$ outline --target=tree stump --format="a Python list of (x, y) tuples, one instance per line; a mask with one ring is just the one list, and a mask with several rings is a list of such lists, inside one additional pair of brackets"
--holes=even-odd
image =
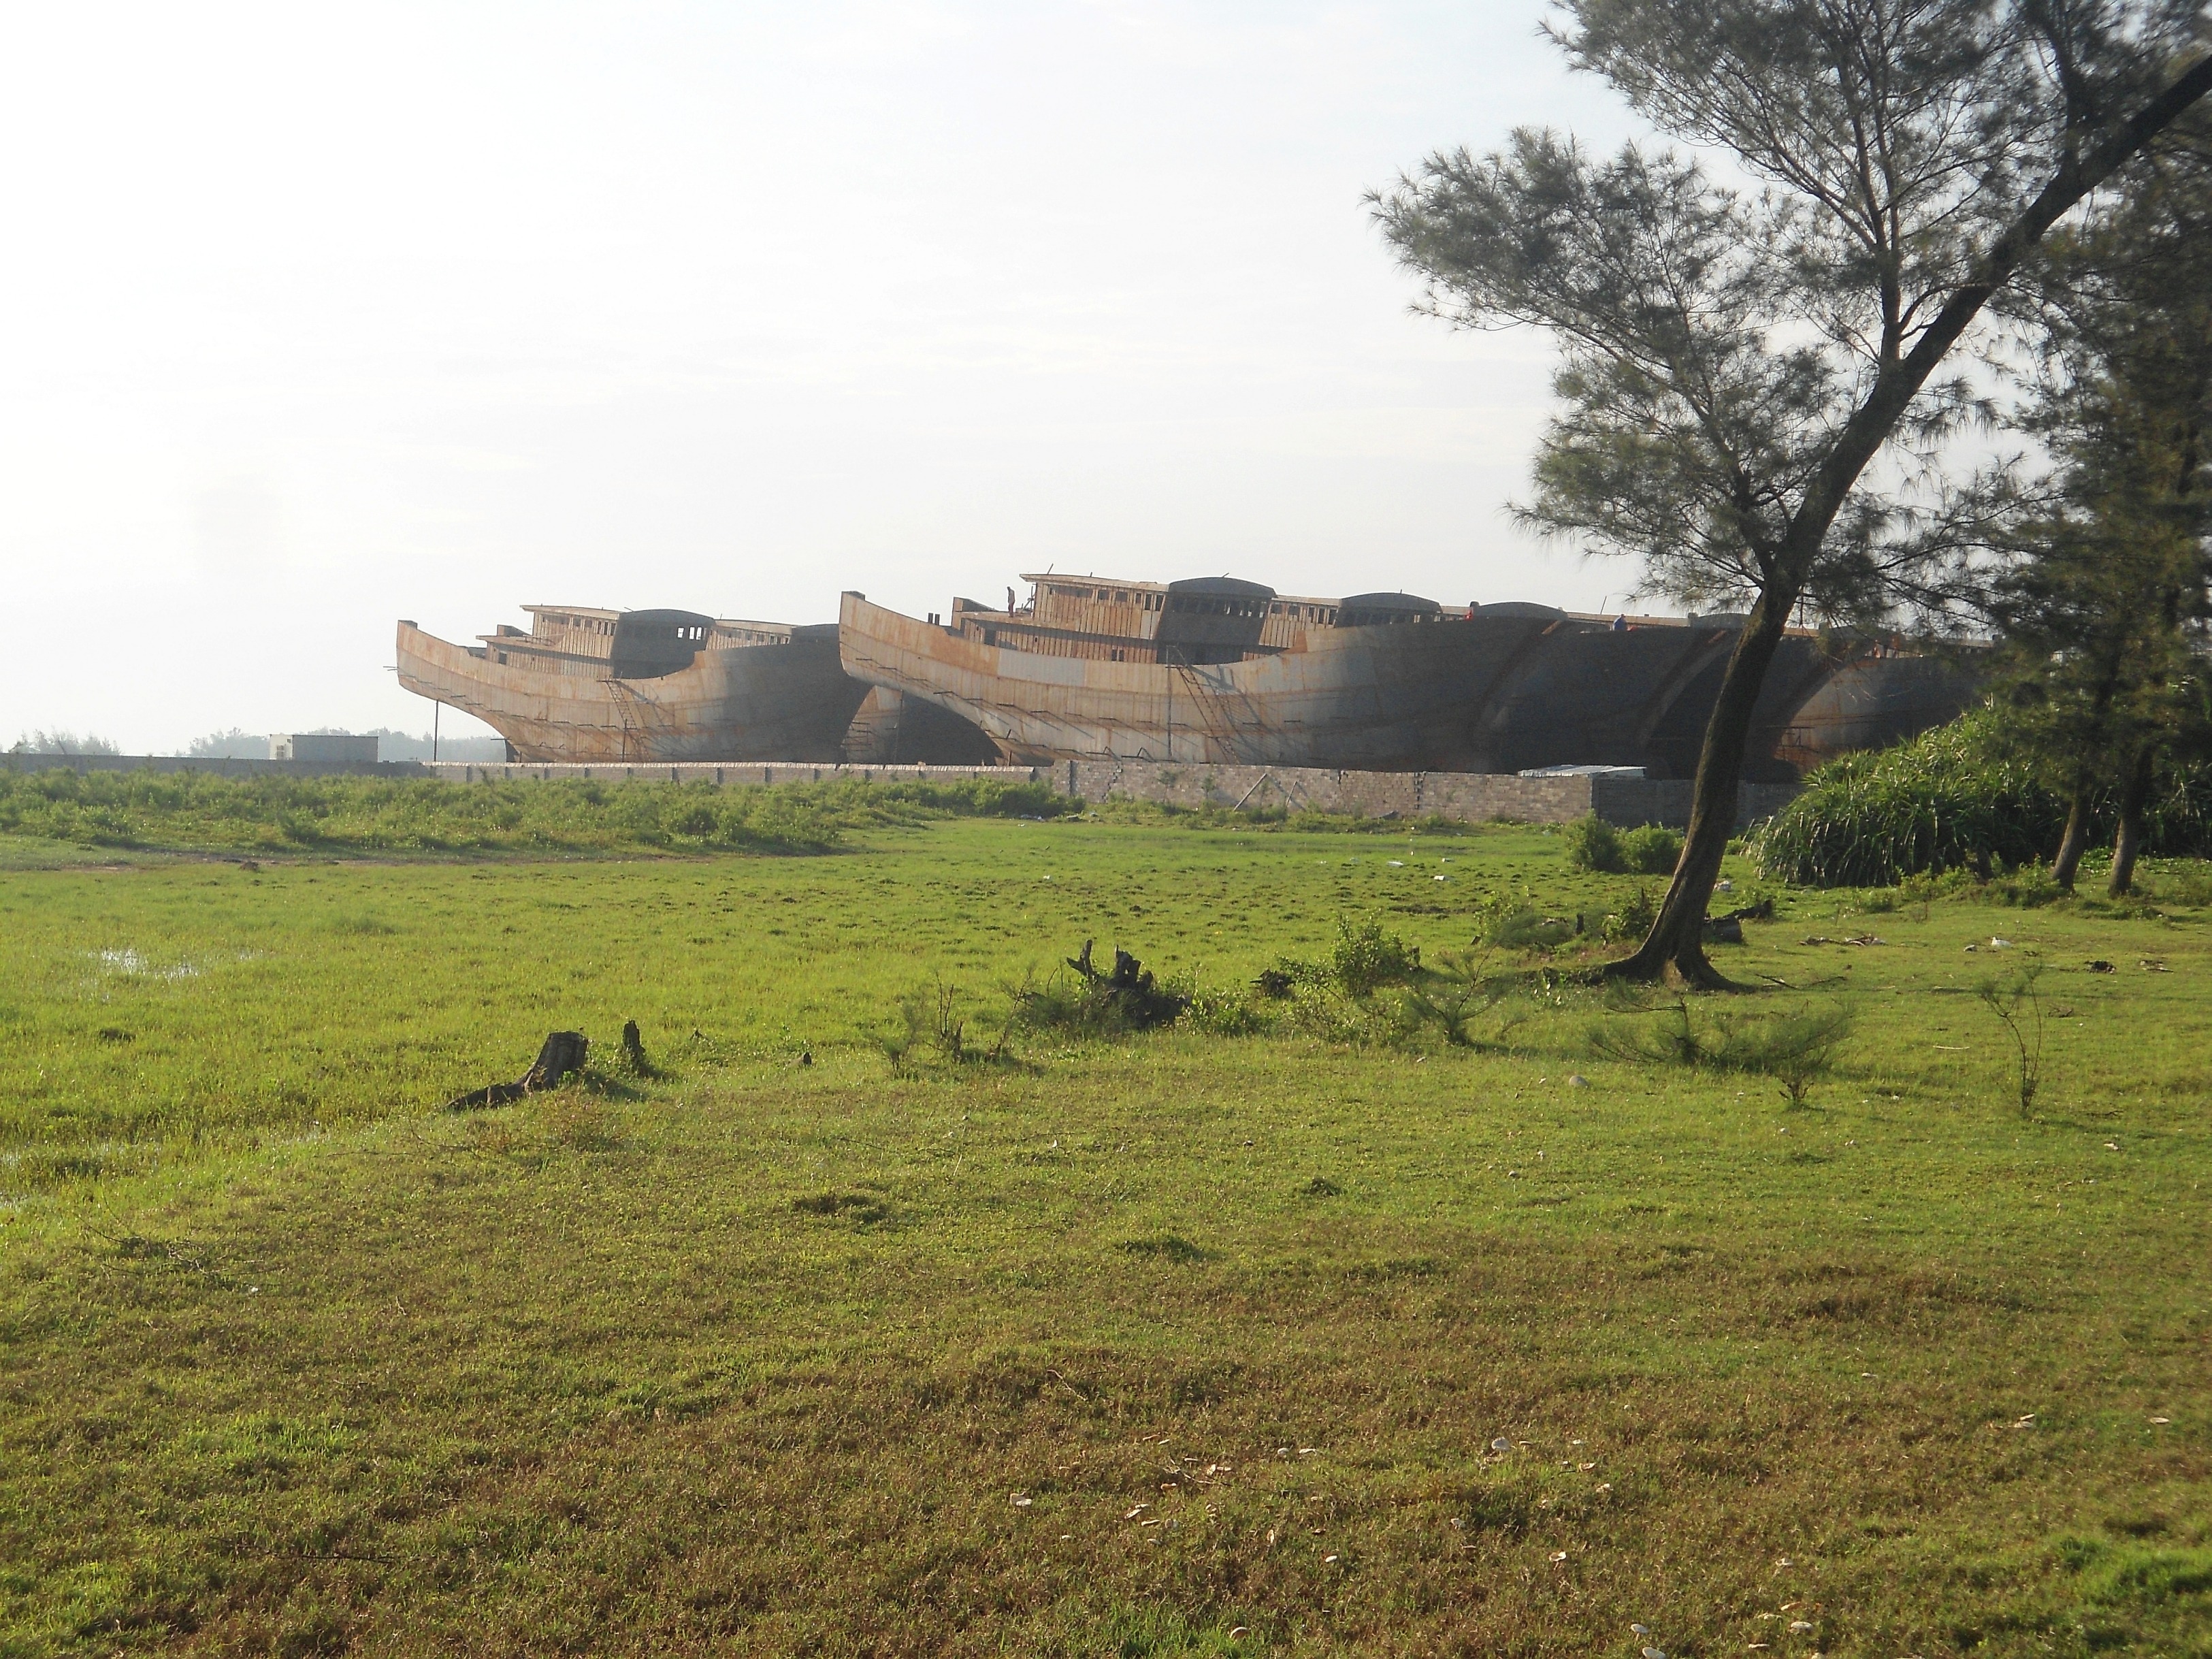
[(548, 1035), (536, 1060), (521, 1078), (512, 1083), (495, 1083), (458, 1097), (446, 1104), (445, 1110), (456, 1111), (508, 1105), (535, 1091), (556, 1086), (566, 1078), (582, 1072), (588, 1052), (588, 1041), (580, 1032), (558, 1031)]
[(556, 1087), (568, 1076), (582, 1072), (588, 1054), (589, 1042), (580, 1031), (555, 1031), (548, 1035), (533, 1065), (520, 1080), (520, 1086), (527, 1091)]

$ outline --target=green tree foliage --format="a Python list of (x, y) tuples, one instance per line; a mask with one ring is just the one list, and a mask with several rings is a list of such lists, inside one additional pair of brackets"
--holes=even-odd
[(187, 756), (198, 758), (242, 759), (267, 759), (270, 751), (267, 734), (251, 733), (234, 726), (226, 731), (219, 731), (191, 740), (185, 752)]
[[(1705, 736), (1686, 851), (1650, 937), (1618, 972), (1714, 981), (1700, 945), (1703, 918), (1733, 824), (1753, 708), (1786, 624), (1801, 605), (1842, 619), (1875, 615), (1915, 589), (1926, 550), (1906, 529), (1904, 492), (1978, 406), (1964, 380), (1938, 374), (1993, 295), (2016, 279), (2051, 228), (2212, 88), (2196, 4), (2160, 0), (1566, 0), (1555, 38), (1574, 67), (1605, 78), (1663, 139), (1601, 159), (1556, 132), (1521, 130), (1495, 153), (1439, 152), (1373, 204), (1387, 240), (1427, 284), (1424, 308), (1462, 326), (1543, 326), (1559, 345), (1559, 410), (1541, 438), (1527, 524), (1644, 562), (1650, 586), (1693, 601), (1732, 596), (1750, 605)], [(1759, 187), (1738, 190), (1665, 141), (1728, 155)], [(1860, 479), (1886, 447), (1892, 463), (1871, 490)]]
[(2070, 890), (2100, 792), (2113, 798), (2116, 836), (2111, 890), (2129, 891), (2156, 775), (2176, 757), (2203, 748), (2208, 728), (2206, 659), (2212, 599), (2208, 424), (2212, 424), (2212, 128), (2187, 122), (2106, 214), (2057, 243), (2039, 299), (2047, 326), (2039, 386), (2021, 422), (2047, 443), (2057, 464), (2048, 478), (2004, 500), (1996, 541), (2010, 557), (1994, 583), (1987, 605), (2004, 639), (2001, 702), (2014, 744), (2069, 807), (2052, 874)]
[(82, 735), (62, 730), (50, 732), (43, 729), (20, 736), (10, 752), (35, 755), (80, 755), (109, 757), (120, 754), (118, 744), (111, 740), (88, 732)]

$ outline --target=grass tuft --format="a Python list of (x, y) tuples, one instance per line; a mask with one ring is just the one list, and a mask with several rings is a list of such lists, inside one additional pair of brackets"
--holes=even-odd
[(1135, 1256), (1163, 1259), (1181, 1265), (1193, 1265), (1218, 1260), (1218, 1253), (1201, 1247), (1178, 1233), (1166, 1233), (1160, 1236), (1126, 1240), (1115, 1247), (1125, 1254)]
[(875, 1225), (889, 1218), (891, 1210), (880, 1197), (860, 1193), (831, 1191), (793, 1198), (790, 1207), (796, 1212), (807, 1215), (847, 1218), (864, 1226)]
[(1783, 1011), (1751, 1013), (1693, 1009), (1687, 995), (1678, 995), (1640, 1024), (1618, 1023), (1596, 1028), (1589, 1039), (1594, 1052), (1605, 1058), (1642, 1066), (1662, 1065), (1770, 1077), (1780, 1084), (1791, 1107), (1805, 1107), (1813, 1085), (1832, 1070), (1838, 1048), (1856, 1022), (1856, 1011), (1848, 1004), (1802, 1005)]

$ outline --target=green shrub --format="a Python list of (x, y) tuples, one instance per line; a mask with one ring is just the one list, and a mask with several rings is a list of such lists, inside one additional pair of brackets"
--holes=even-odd
[(1449, 1047), (1480, 1049), (1500, 1047), (1505, 1033), (1525, 1013), (1503, 1021), (1496, 1039), (1478, 1038), (1469, 1028), (1473, 1020), (1498, 1008), (1518, 987), (1516, 975), (1485, 975), (1484, 961), (1462, 953), (1446, 952), (1439, 967), (1421, 975), (1403, 992), (1403, 1022), (1408, 1029), (1427, 1024), (1439, 1031)]
[(2045, 1026), (2044, 1008), (2036, 987), (2046, 964), (2031, 962), (2004, 977), (1990, 976), (1980, 980), (1974, 989), (1978, 999), (1999, 1021), (2015, 1048), (2018, 1066), (2015, 1081), (2015, 1097), (2021, 1117), (2029, 1116), (2039, 1091)]
[(1321, 962), (1284, 956), (1258, 975), (1253, 985), (1260, 999), (1279, 1005), (1279, 1012), (1265, 1014), (1248, 1002), (1207, 1010), (1200, 1024), (1225, 1036), (1272, 1028), (1352, 1046), (1402, 1041), (1419, 1024), (1419, 1016), (1404, 1000), (1376, 996), (1384, 987), (1409, 985), (1423, 975), (1419, 949), (1383, 927), (1378, 917), (1339, 918), (1337, 940), (1328, 957)]
[(1625, 873), (1626, 870), (1620, 832), (1593, 811), (1567, 824), (1564, 836), (1566, 856), (1571, 868), (1601, 873)]
[(902, 1026), (878, 1039), (896, 1072), (911, 1069), (917, 1056), (931, 1051), (949, 1063), (965, 1063), (976, 1056), (967, 1036), (968, 1018), (959, 1011), (959, 991), (939, 978), (930, 987), (917, 988), (902, 999), (898, 1007)]
[(1604, 915), (1599, 931), (1602, 941), (1608, 944), (1641, 940), (1649, 934), (1657, 918), (1657, 906), (1649, 889), (1640, 885), (1618, 911)]
[(1228, 992), (1202, 991), (1194, 994), (1186, 1019), (1190, 1027), (1206, 1036), (1225, 1037), (1246, 1036), (1261, 1034), (1270, 1028), (1268, 1020), (1245, 998)]
[(1287, 1004), (1280, 1021), (1280, 1030), (1326, 1042), (1353, 1048), (1403, 1045), (1418, 1027), (1418, 1016), (1401, 999), (1373, 996), (1353, 997), (1330, 984), (1323, 983)]
[(1679, 861), (1683, 846), (1682, 836), (1660, 825), (1646, 825), (1626, 832), (1618, 839), (1623, 867), (1626, 872), (1647, 875), (1670, 875)]
[(1420, 969), (1419, 948), (1410, 945), (1399, 935), (1385, 931), (1378, 919), (1370, 916), (1355, 925), (1349, 918), (1340, 918), (1338, 939), (1329, 964), (1332, 979), (1348, 994), (1357, 997), (1365, 996), (1382, 985), (1404, 982)]
[(1550, 950), (1582, 933), (1585, 925), (1580, 915), (1551, 916), (1537, 907), (1534, 890), (1525, 887), (1518, 893), (1501, 886), (1489, 890), (1473, 904), (1476, 943), (1500, 950)]
[(1647, 825), (1624, 832), (1592, 811), (1569, 823), (1565, 830), (1565, 853), (1571, 867), (1597, 873), (1670, 874), (1680, 857), (1683, 841), (1678, 833), (1658, 825)]
[(1521, 951), (1550, 951), (1566, 942), (1579, 932), (1578, 918), (1545, 915), (1533, 906), (1522, 906), (1501, 914), (1490, 921), (1482, 936), (1482, 943), (1497, 949)]

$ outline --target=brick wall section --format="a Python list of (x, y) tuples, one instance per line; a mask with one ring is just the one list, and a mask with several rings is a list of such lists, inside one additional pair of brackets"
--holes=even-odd
[[(0, 766), (21, 771), (64, 766), (81, 771), (204, 772), (222, 776), (351, 775), (445, 779), (463, 782), (564, 778), (763, 785), (839, 779), (951, 781), (970, 777), (1028, 779), (1094, 802), (1115, 796), (1192, 806), (1309, 808), (1329, 812), (1413, 817), (1435, 814), (1457, 822), (1565, 823), (1591, 811), (1623, 827), (1656, 823), (1680, 828), (1688, 821), (1690, 782), (1580, 776), (1526, 779), (1507, 775), (1381, 772), (1101, 760), (1062, 762), (1028, 768), (738, 763), (537, 764), (402, 762), (354, 764), (156, 757), (3, 756)], [(1776, 811), (1796, 793), (1794, 786), (1746, 785), (1739, 791), (1739, 825)]]

